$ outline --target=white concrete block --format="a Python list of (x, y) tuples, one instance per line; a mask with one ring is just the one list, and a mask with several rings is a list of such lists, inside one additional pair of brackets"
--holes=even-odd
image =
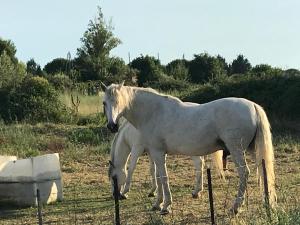
[(4, 161), (0, 166), (0, 201), (6, 201), (20, 205), (37, 205), (36, 194), (38, 189), (40, 190), (41, 202), (44, 203), (50, 203), (58, 200), (62, 200), (63, 196), (62, 185), (62, 179), (59, 158), (59, 153), (49, 154), (26, 159), (17, 160), (11, 161), (12, 160)]

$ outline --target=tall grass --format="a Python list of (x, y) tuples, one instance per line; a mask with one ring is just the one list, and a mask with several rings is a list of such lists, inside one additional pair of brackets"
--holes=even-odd
[(23, 124), (19, 124), (5, 125), (1, 124), (0, 129), (0, 146), (1, 144), (0, 153), (2, 155), (15, 155), (18, 157), (26, 157), (35, 156), (39, 154), (39, 143), (44, 140), (42, 140), (40, 136), (36, 135), (32, 130), (30, 126), (31, 125)]
[(99, 113), (103, 111), (102, 106), (102, 99), (103, 95), (84, 95), (78, 92), (63, 92), (65, 93), (61, 93), (59, 98), (66, 106), (72, 109), (73, 107), (71, 99), (71, 95), (72, 93), (75, 99), (78, 96), (80, 102), (79, 104), (78, 111), (79, 115), (87, 116), (88, 115)]

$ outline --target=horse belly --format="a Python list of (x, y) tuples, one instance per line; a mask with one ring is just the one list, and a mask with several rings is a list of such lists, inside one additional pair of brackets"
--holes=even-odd
[(170, 154), (175, 154), (193, 156), (202, 156), (213, 153), (214, 152), (220, 149), (220, 145), (219, 147), (216, 142), (206, 143), (199, 141), (200, 142), (194, 143), (189, 142), (183, 143), (171, 144), (167, 147), (167, 153)]

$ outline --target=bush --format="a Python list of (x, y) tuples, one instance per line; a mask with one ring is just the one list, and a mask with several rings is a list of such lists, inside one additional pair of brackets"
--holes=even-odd
[(48, 121), (60, 121), (64, 120), (67, 115), (67, 111), (66, 110), (61, 103), (58, 98), (58, 94), (45, 78), (38, 77), (26, 77), (23, 81), (18, 87), (14, 88), (9, 88), (2, 90), (5, 97), (3, 98), (5, 107), (1, 108), (1, 114), (2, 118), (6, 121), (10, 121), (15, 120), (19, 121), (26, 120), (31, 122)]
[(181, 91), (187, 89), (189, 86), (190, 85), (186, 82), (181, 80), (175, 80), (174, 78), (161, 74), (158, 79), (157, 81), (153, 81), (145, 83), (145, 86), (149, 86), (155, 89), (163, 91), (175, 91), (173, 90)]
[(179, 97), (184, 101), (189, 101), (199, 103), (204, 103), (226, 97), (239, 97), (246, 98), (259, 104), (269, 113), (279, 116), (283, 116), (289, 118), (299, 118), (300, 112), (300, 76), (271, 75), (262, 77), (257, 77), (249, 75), (248, 76), (231, 78), (210, 84), (200, 85), (194, 90), (184, 93)]
[(26, 68), (24, 64), (20, 63), (14, 63), (11, 59), (9, 55), (4, 51), (0, 56), (0, 88), (14, 87), (20, 83), (25, 76), (26, 74)]
[(72, 80), (66, 75), (62, 73), (58, 73), (52, 76), (50, 75), (48, 78), (49, 81), (53, 86), (56, 90), (62, 91), (66, 89), (71, 90), (73, 85), (72, 82)]

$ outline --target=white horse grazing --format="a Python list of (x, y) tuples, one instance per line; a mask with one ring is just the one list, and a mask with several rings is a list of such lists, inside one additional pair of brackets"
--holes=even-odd
[[(142, 139), (151, 157), (154, 161), (159, 175), (159, 179), (157, 179), (158, 187), (157, 197), (152, 209), (160, 209), (160, 205), (163, 201), (163, 206), (161, 210), (161, 214), (166, 214), (170, 211), (168, 209), (172, 202), (165, 160), (166, 154), (183, 154), (193, 156), (201, 156), (209, 154), (226, 147), (229, 151), (237, 169), (239, 176), (239, 184), (237, 196), (230, 212), (237, 213), (239, 208), (243, 203), (249, 172), (244, 153), (248, 149), (256, 149), (256, 161), (262, 177), (262, 172), (261, 161), (265, 160), (268, 181), (269, 201), (271, 208), (275, 205), (276, 201), (274, 163), (274, 156), (269, 122), (263, 108), (255, 103), (245, 99), (239, 98), (225, 98), (199, 105), (188, 105), (184, 103), (177, 98), (167, 95), (160, 94), (152, 89), (135, 87), (113, 84), (106, 88), (103, 102), (108, 122), (108, 128), (113, 132), (118, 131), (118, 119), (122, 116), (126, 118), (141, 134)], [(158, 188), (161, 186), (161, 182), (163, 189)]]
[[(126, 195), (130, 188), (133, 173), (136, 167), (137, 162), (140, 156), (145, 152), (145, 148), (143, 144), (139, 133), (126, 119), (115, 136), (112, 142), (110, 156), (111, 154), (111, 159), (109, 167), (109, 177), (111, 181), (113, 176), (117, 177), (119, 188), (120, 186), (119, 192), (121, 192), (121, 198), (126, 198)], [(199, 193), (203, 190), (203, 179), (204, 157), (200, 156), (192, 156), (193, 162), (195, 167), (196, 175), (196, 181), (194, 189), (192, 193), (193, 198), (197, 198)], [(219, 176), (225, 179), (223, 169), (222, 155), (222, 151), (218, 151), (212, 154), (212, 158), (216, 168), (219, 173)], [(154, 196), (154, 193), (157, 187), (156, 186), (155, 165), (150, 156), (149, 158), (150, 162), (150, 173), (152, 177), (152, 187), (148, 196)], [(126, 169), (129, 156), (131, 157), (130, 163), (128, 169), (128, 174)]]

